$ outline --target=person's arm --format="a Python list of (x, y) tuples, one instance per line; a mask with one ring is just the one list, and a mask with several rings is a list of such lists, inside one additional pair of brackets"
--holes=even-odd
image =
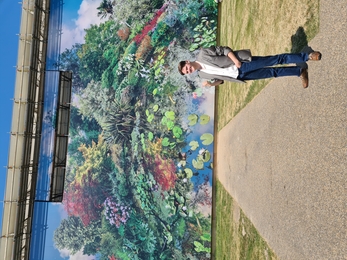
[(241, 63), (232, 51), (230, 52), (229, 52), (227, 56), (232, 60), (237, 68), (240, 68), (241, 67)]
[(207, 81), (203, 82), (203, 87), (208, 87), (217, 86), (224, 83), (224, 81), (222, 80), (214, 80), (216, 81), (212, 82)]
[(233, 52), (233, 51), (230, 47), (226, 46), (217, 46), (208, 48), (207, 47), (208, 51), (209, 51), (213, 53), (214, 55), (219, 56), (226, 56), (230, 58), (236, 66), (238, 68), (242, 67), (241, 66), (241, 63), (238, 58), (237, 58)]

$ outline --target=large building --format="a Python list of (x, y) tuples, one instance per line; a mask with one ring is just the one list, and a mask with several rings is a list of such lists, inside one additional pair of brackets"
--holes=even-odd
[(65, 72), (59, 71), (58, 61), (59, 57), (63, 0), (23, 0), (22, 9), (16, 78), (9, 152), (3, 214), (2, 231), (0, 243), (0, 259), (43, 259), (47, 218), (47, 211), (48, 203), (61, 201), (63, 189), (68, 138), (70, 101), (71, 97), (71, 72)]

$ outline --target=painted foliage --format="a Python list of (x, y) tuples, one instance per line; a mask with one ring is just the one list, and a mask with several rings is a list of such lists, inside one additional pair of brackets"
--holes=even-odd
[(73, 82), (74, 106), (71, 112), (70, 140), (63, 206), (68, 215), (54, 232), (54, 243), (57, 248), (69, 250), (73, 254), (82, 250), (84, 255), (94, 255), (102, 259), (210, 259), (211, 231), (213, 137), (214, 89), (202, 90), (200, 81), (182, 76), (177, 71), (178, 61), (193, 59), (199, 48), (215, 45), (217, 14), (217, 4), (212, 0), (157, 0), (117, 1), (102, 1), (95, 12), (104, 19), (103, 23), (86, 28), (85, 42), (64, 51), (61, 55), (61, 69), (73, 70)]

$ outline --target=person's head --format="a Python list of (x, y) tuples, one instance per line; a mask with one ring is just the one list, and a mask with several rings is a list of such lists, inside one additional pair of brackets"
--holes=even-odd
[(184, 75), (192, 73), (196, 70), (196, 67), (194, 66), (194, 62), (186, 61), (180, 61), (178, 65), (178, 70), (181, 75)]

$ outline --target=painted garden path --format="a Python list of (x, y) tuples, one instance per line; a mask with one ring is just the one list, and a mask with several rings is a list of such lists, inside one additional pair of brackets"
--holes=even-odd
[(347, 0), (321, 0), (320, 9), (320, 33), (308, 44), (315, 50), (320, 50), (323, 54), (322, 62), (309, 62), (310, 85), (308, 89), (303, 89), (299, 78), (275, 79), (244, 109), (225, 127), (219, 133), (217, 139), (217, 176), (280, 259), (294, 260), (299, 259), (347, 259), (347, 41)]

